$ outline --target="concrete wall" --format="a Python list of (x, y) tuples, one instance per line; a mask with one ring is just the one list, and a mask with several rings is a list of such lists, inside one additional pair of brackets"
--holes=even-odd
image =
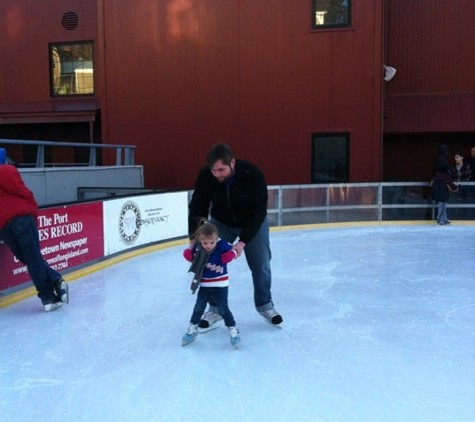
[(110, 167), (80, 167), (19, 169), (23, 179), (26, 185), (34, 194), (39, 206), (68, 202), (73, 202), (78, 200), (77, 193), (77, 187), (102, 187), (143, 188), (144, 182), (143, 166), (114, 166)]

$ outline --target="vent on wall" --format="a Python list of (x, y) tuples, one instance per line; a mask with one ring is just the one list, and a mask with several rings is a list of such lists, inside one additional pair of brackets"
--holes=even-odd
[(77, 27), (79, 23), (79, 18), (76, 12), (72, 11), (68, 11), (62, 16), (61, 23), (64, 29), (70, 31), (75, 30)]

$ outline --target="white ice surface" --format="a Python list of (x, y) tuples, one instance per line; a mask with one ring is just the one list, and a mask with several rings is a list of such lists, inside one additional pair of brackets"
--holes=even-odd
[(44, 313), (36, 296), (0, 310), (0, 422), (112, 421), (275, 422), (475, 422), (475, 229), (471, 226), (400, 226), (315, 229), (271, 233), (274, 303), (285, 319), (281, 331), (267, 324), (254, 310), (250, 275), (244, 257), (230, 264), (230, 304), (243, 340), (238, 350), (232, 349), (225, 327), (199, 336), (195, 342), (183, 348), (180, 340), (187, 326), (196, 297), (189, 292), (190, 276), (181, 246), (148, 253), (93, 273), (70, 283), (71, 304), (51, 313)]

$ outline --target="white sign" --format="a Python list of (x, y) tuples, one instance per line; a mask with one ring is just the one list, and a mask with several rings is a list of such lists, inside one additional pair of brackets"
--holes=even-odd
[(105, 256), (132, 248), (164, 240), (186, 236), (188, 232), (188, 197), (187, 192), (178, 192), (122, 198), (103, 202), (104, 227), (104, 252)]

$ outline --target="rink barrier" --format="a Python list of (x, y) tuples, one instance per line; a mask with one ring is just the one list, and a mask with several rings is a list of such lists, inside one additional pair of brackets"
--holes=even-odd
[[(57, 268), (69, 282), (114, 264), (146, 253), (187, 243), (187, 206), (192, 190), (117, 198), (40, 209), (39, 223), (42, 251), (46, 260)], [(363, 226), (434, 225), (436, 204), (424, 195), (426, 183), (416, 182), (400, 183), (378, 183), (269, 186), (268, 217), (271, 231), (309, 229), (341, 228)], [(25, 268), (13, 256), (6, 246), (0, 244), (0, 308), (36, 294)], [(453, 194), (448, 206), (449, 215), (455, 225), (475, 225), (475, 182), (463, 183), (467, 193), (461, 200)]]
[[(428, 182), (386, 182), (382, 183), (324, 184), (269, 186), (268, 215), (270, 226), (282, 226), (306, 224), (356, 222), (369, 221), (373, 222), (417, 220), (424, 221), (435, 221), (438, 204), (428, 197)], [(475, 220), (475, 182), (456, 182), (460, 187), (460, 191), (452, 194), (447, 207), (449, 215), (452, 220)]]
[[(76, 203), (40, 209), (37, 220), (42, 254), (50, 266), (61, 273), (67, 281), (74, 280), (83, 269), (108, 260), (113, 263), (117, 256), (134, 255), (134, 251), (163, 243), (185, 238), (187, 234), (187, 192), (170, 192), (109, 199), (84, 203)], [(36, 293), (32, 288), (30, 278), (25, 265), (15, 258), (7, 246), (0, 243), (0, 306), (17, 301)]]

